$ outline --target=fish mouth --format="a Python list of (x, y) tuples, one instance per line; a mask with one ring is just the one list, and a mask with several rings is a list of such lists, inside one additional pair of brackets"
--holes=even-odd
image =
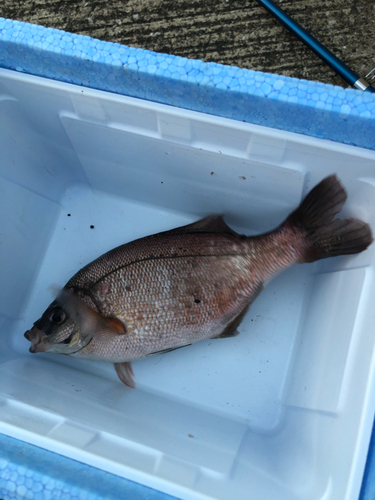
[(42, 352), (46, 352), (48, 351), (48, 347), (43, 341), (43, 337), (45, 337), (44, 333), (40, 330), (34, 326), (32, 329), (25, 332), (24, 337), (33, 344), (29, 347), (29, 352), (34, 353)]

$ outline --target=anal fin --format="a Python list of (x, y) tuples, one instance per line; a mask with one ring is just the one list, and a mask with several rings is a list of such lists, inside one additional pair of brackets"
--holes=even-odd
[(252, 295), (250, 303), (246, 305), (244, 309), (232, 320), (220, 334), (211, 339), (220, 339), (234, 337), (239, 334), (238, 328), (245, 315), (253, 301), (256, 299), (263, 289), (263, 284), (260, 284), (253, 295)]
[(121, 363), (114, 363), (114, 365), (116, 372), (118, 376), (121, 381), (122, 382), (129, 387), (134, 388), (136, 387), (133, 379), (134, 373), (130, 362), (123, 362)]
[(229, 338), (237, 336), (240, 333), (237, 328), (238, 327), (240, 322), (239, 322), (233, 327), (232, 328), (232, 323), (226, 327), (222, 333), (214, 337), (211, 338), (213, 339), (218, 339)]
[(235, 337), (235, 336), (239, 335), (238, 327), (242, 320), (248, 308), (246, 306), (245, 310), (240, 313), (220, 334), (214, 337), (211, 338), (214, 339), (219, 339)]

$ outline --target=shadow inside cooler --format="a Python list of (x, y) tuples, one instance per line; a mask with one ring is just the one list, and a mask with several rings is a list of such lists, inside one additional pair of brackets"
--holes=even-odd
[(31, 354), (24, 335), (53, 299), (51, 285), (63, 286), (76, 271), (106, 251), (134, 239), (186, 224), (212, 213), (224, 214), (226, 222), (236, 231), (250, 235), (266, 232), (280, 224), (315, 184), (335, 172), (349, 193), (342, 215), (359, 217), (375, 228), (375, 153), (360, 149), (147, 102), (3, 71), (0, 75), (0, 196), (1, 210), (0, 243), (1, 260), (0, 317), (1, 324), (0, 385), (1, 431), (44, 447), (182, 497), (197, 494), (215, 498), (343, 499), (350, 481), (355, 481), (355, 467), (364, 467), (365, 454), (359, 466), (353, 460), (362, 442), (361, 425), (369, 402), (368, 391), (373, 349), (374, 245), (360, 255), (340, 257), (292, 267), (272, 280), (248, 311), (235, 338), (203, 341), (171, 353), (133, 362), (137, 390), (132, 390), (120, 383), (111, 364), (86, 361), (53, 354)]

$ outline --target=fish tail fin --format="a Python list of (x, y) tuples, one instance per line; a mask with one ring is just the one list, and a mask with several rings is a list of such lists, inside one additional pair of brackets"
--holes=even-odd
[(299, 262), (312, 262), (324, 258), (341, 255), (360, 253), (368, 247), (373, 240), (372, 232), (368, 224), (355, 218), (339, 219), (334, 219), (335, 215), (340, 212), (347, 198), (347, 194), (335, 174), (324, 179), (316, 186), (310, 192), (301, 203), (299, 207), (291, 214), (285, 222), (289, 229), (296, 230), (304, 235), (303, 243), (300, 252)]

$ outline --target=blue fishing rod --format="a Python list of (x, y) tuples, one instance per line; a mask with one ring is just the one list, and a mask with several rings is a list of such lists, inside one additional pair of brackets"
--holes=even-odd
[(271, 0), (255, 0), (261, 5), (310, 49), (347, 82), (352, 86), (358, 89), (366, 92), (375, 93), (375, 89), (363, 78), (358, 75), (317, 40), (288, 15)]

